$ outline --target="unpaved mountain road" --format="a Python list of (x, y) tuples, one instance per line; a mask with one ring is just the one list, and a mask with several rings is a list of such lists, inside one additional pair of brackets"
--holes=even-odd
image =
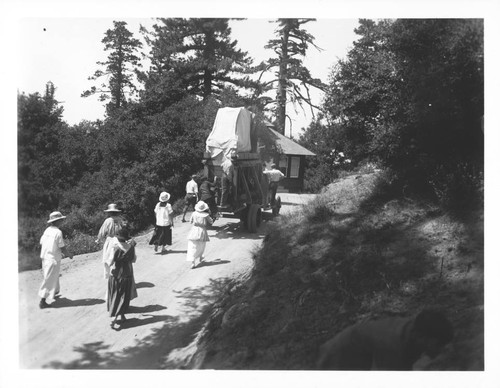
[[(214, 227), (209, 230), (210, 241), (205, 252), (206, 261), (196, 269), (190, 269), (190, 263), (186, 261), (186, 238), (191, 224), (177, 221), (173, 230), (173, 244), (167, 254), (155, 253), (148, 243), (151, 233), (136, 237), (138, 259), (134, 266), (135, 279), (138, 287), (138, 298), (132, 300), (126, 322), (118, 332), (110, 329), (105, 300), (107, 283), (104, 279), (100, 252), (77, 256), (73, 260), (63, 259), (61, 271), (61, 297), (55, 301), (51, 308), (39, 310), (37, 293), (42, 277), (41, 270), (19, 273), (19, 317), (20, 357), (19, 364), (21, 368), (120, 369), (174, 369), (183, 368), (194, 350), (193, 342), (207, 318), (207, 307), (217, 299), (229, 281), (248, 275), (252, 267), (252, 251), (260, 245), (267, 229), (272, 226), (272, 222), (265, 221), (257, 233), (252, 234), (239, 227), (239, 219), (221, 218), (214, 223)], [(298, 205), (309, 200), (314, 196), (282, 193), (282, 213), (289, 212)]]

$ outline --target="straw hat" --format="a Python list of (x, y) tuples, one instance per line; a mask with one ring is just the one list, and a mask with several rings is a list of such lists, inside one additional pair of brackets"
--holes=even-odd
[(199, 201), (195, 206), (195, 210), (199, 212), (203, 212), (209, 209), (209, 207), (205, 202), (201, 201)]
[(170, 196), (170, 194), (166, 192), (162, 192), (159, 197), (159, 201), (161, 202), (165, 202), (169, 200)]
[(47, 223), (51, 223), (58, 220), (67, 218), (65, 217), (67, 216), (63, 216), (59, 211), (54, 211), (56, 212), (52, 212), (49, 216), (49, 221), (48, 219)]
[(117, 208), (117, 205), (112, 203), (113, 204), (109, 204), (107, 209), (103, 211), (106, 212), (115, 212), (119, 213), (122, 211)]

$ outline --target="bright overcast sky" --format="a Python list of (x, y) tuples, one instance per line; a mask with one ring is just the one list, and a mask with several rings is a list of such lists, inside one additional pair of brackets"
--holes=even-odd
[[(139, 29), (140, 25), (149, 27), (156, 21), (150, 18), (24, 18), (18, 22), (18, 32), (17, 83), (19, 91), (28, 94), (36, 92), (43, 93), (47, 82), (52, 81), (56, 87), (56, 97), (64, 108), (64, 120), (70, 124), (75, 124), (83, 120), (103, 119), (104, 113), (103, 103), (98, 101), (97, 96), (85, 98), (80, 97), (81, 93), (97, 83), (87, 79), (98, 68), (97, 61), (105, 61), (109, 53), (104, 51), (102, 41), (105, 31), (113, 27), (113, 20), (123, 20), (127, 22), (127, 27), (137, 38), (142, 39)], [(320, 51), (311, 46), (304, 63), (310, 70), (313, 76), (326, 82), (331, 66), (340, 58), (344, 57), (354, 41), (357, 37), (353, 30), (358, 24), (357, 19), (319, 19), (315, 22), (308, 23), (303, 27), (314, 36), (316, 45), (324, 50)], [(231, 21), (232, 35), (238, 42), (238, 47), (247, 52), (257, 63), (274, 55), (273, 51), (264, 49), (265, 44), (274, 37), (274, 31), (277, 25), (268, 19), (248, 19), (240, 21)], [(299, 106), (296, 113), (291, 104), (288, 109), (293, 121), (293, 134), (297, 135), (297, 131), (308, 125), (311, 115), (308, 109), (304, 112)], [(322, 94), (316, 90), (311, 90), (316, 105), (321, 104)]]

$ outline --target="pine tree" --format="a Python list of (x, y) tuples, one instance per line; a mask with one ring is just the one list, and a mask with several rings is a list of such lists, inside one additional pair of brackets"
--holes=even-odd
[(285, 128), (285, 124), (287, 116), (286, 111), (286, 106), (288, 101), (297, 103), (302, 107), (305, 102), (310, 108), (314, 117), (312, 107), (320, 109), (312, 103), (310, 95), (310, 87), (321, 89), (325, 88), (323, 84), (319, 79), (314, 79), (307, 68), (302, 63), (310, 44), (319, 50), (321, 49), (314, 44), (314, 37), (300, 26), (316, 19), (279, 19), (276, 21), (279, 25), (275, 32), (278, 38), (270, 40), (265, 47), (273, 50), (277, 56), (268, 60), (267, 70), (274, 68), (276, 78), (266, 83), (276, 85), (276, 90), (275, 111), (278, 131), (284, 134)]
[(140, 58), (136, 55), (136, 51), (142, 47), (142, 43), (137, 39), (133, 38), (133, 34), (126, 28), (127, 23), (122, 21), (113, 21), (114, 28), (106, 31), (105, 36), (102, 41), (104, 45), (104, 50), (110, 52), (108, 56), (107, 61), (103, 62), (98, 61), (97, 64), (106, 68), (103, 70), (97, 70), (92, 77), (91, 75), (88, 79), (93, 81), (106, 76), (106, 81), (102, 83), (100, 87), (93, 86), (88, 90), (82, 93), (82, 97), (87, 97), (95, 94), (99, 94), (100, 101), (110, 100), (106, 106), (108, 114), (112, 114), (114, 111), (123, 107), (127, 104), (127, 95), (131, 96), (138, 91), (133, 81), (136, 70), (141, 67)]
[(160, 24), (154, 24), (152, 33), (144, 30), (146, 36), (146, 40), (152, 48), (150, 57), (152, 65), (148, 74), (143, 74), (142, 79), (145, 83), (146, 92), (152, 90), (157, 84), (167, 80), (167, 86), (175, 86), (176, 90), (183, 89), (189, 94), (206, 99), (210, 96), (220, 99), (221, 94), (226, 87), (231, 86), (242, 92), (248, 89), (257, 89), (260, 83), (252, 80), (248, 75), (255, 71), (252, 67), (252, 60), (247, 53), (237, 48), (237, 41), (230, 38), (231, 30), (228, 24), (229, 19), (206, 19), (195, 18), (187, 19), (177, 18), (159, 19)]

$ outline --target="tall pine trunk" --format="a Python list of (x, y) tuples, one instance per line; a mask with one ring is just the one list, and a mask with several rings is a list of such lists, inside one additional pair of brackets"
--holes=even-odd
[(288, 51), (289, 29), (288, 24), (283, 30), (281, 50), (282, 50), (282, 54), (280, 58), (280, 62), (278, 79), (277, 100), (277, 128), (280, 133), (285, 134), (286, 112), (287, 93), (286, 89), (288, 76)]

